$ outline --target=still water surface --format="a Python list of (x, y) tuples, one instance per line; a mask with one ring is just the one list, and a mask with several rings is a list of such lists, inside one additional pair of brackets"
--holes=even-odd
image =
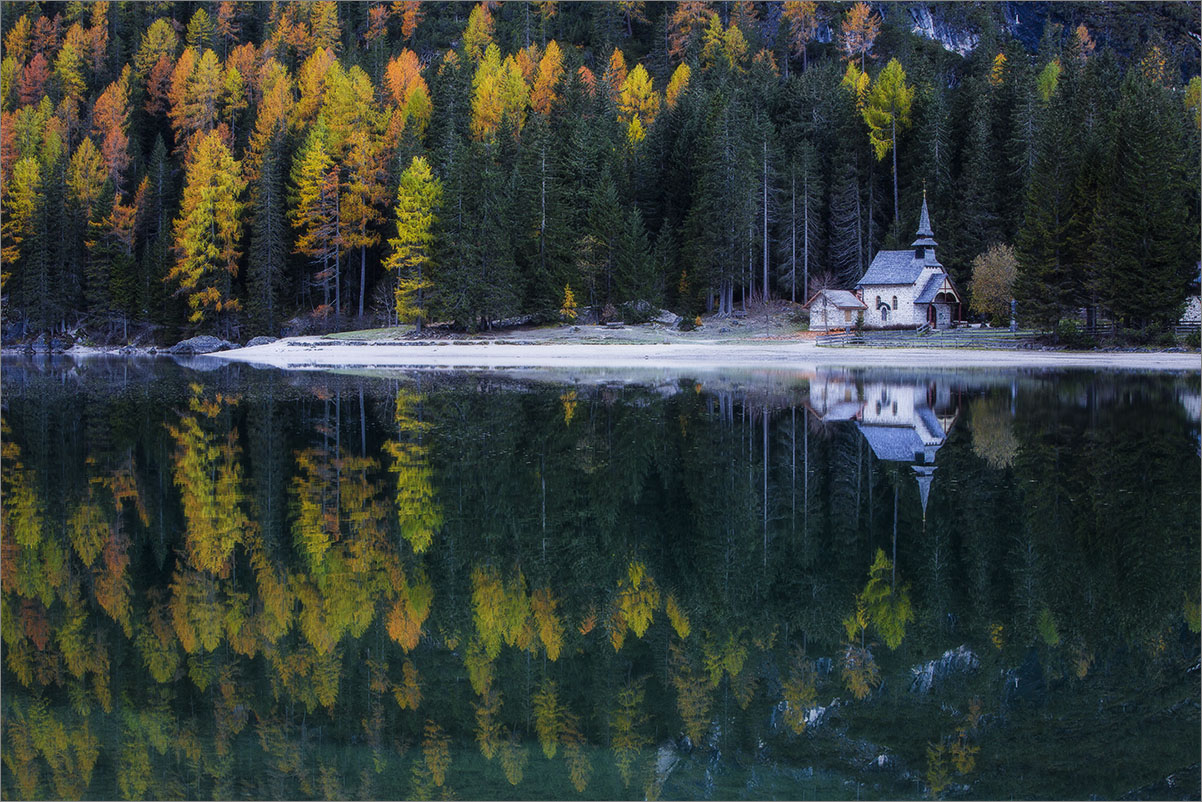
[(1195, 374), (847, 371), (694, 378), (642, 375), (633, 383), (492, 374), (298, 375), (200, 361), (203, 371), (157, 361), (3, 363), (3, 794), (9, 798), (1118, 798), (1197, 798), (1199, 791), (1199, 384)]

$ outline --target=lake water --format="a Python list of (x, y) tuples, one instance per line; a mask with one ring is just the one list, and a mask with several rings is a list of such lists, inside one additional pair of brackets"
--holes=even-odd
[(643, 372), (624, 382), (601, 374), (290, 374), (196, 360), (192, 369), (166, 360), (3, 362), (3, 794), (9, 798), (1120, 798), (1199, 797), (1199, 374), (851, 371), (696, 376)]

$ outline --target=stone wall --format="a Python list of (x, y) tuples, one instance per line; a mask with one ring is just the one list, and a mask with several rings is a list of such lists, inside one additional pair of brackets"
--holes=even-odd
[(1180, 320), (1181, 323), (1198, 323), (1202, 322), (1202, 302), (1197, 294), (1188, 298), (1185, 310)]
[(856, 320), (856, 310), (843, 310), (831, 303), (823, 295), (810, 306), (810, 331), (826, 331), (836, 329), (844, 329), (854, 327)]
[[(869, 307), (865, 312), (865, 328), (878, 328), (888, 326), (917, 326), (926, 320), (921, 311), (915, 311), (913, 300), (918, 290), (912, 285), (884, 285), (886, 286), (864, 287), (862, 300)], [(880, 301), (889, 305), (888, 318), (884, 320), (877, 302), (878, 296)], [(897, 301), (897, 310), (893, 309), (892, 301), (896, 295)]]

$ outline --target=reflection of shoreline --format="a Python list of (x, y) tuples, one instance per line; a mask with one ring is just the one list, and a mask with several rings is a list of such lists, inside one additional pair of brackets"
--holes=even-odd
[(212, 358), (299, 370), (323, 370), (357, 368), (421, 368), (436, 367), (482, 369), (550, 367), (672, 368), (717, 371), (758, 367), (804, 370), (822, 366), (944, 368), (954, 367), (1037, 368), (1085, 367), (1097, 369), (1201, 371), (1202, 361), (1195, 353), (1100, 353), (972, 350), (968, 349), (822, 349), (810, 342), (618, 344), (502, 344), (485, 342), (413, 346), (350, 344), (316, 338), (290, 338), (266, 345), (216, 353)]

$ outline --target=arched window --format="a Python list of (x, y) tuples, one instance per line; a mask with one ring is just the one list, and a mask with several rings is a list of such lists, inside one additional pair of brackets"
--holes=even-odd
[(895, 294), (892, 298), (892, 309), (896, 311), (898, 308), (898, 299)]
[(887, 322), (889, 315), (889, 306), (881, 306), (880, 311), (882, 322)]
[(876, 296), (876, 303), (875, 305), (879, 308), (881, 305), (881, 298), (880, 296)]

